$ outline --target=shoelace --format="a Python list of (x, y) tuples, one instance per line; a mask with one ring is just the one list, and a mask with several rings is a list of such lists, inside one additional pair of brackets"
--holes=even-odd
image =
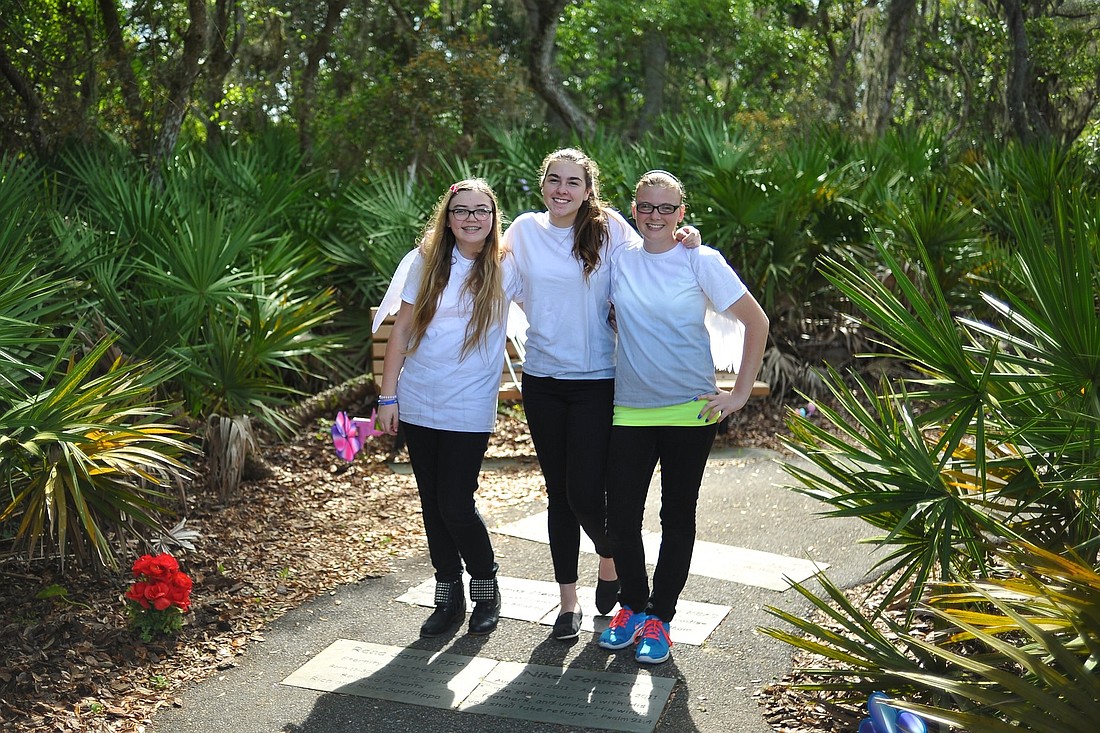
[(620, 609), (613, 618), (608, 627), (617, 629), (626, 627), (628, 619), (629, 619), (634, 615), (631, 611), (621, 608)]
[(660, 639), (662, 636), (670, 648), (672, 644), (661, 620), (655, 617), (649, 617), (645, 622), (642, 632), (641, 639)]

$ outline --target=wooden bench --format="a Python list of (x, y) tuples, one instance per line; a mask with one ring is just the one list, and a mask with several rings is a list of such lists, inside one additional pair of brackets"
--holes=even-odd
[[(727, 391), (731, 391), (734, 387), (737, 376), (736, 372), (729, 372), (720, 370), (716, 372), (716, 381), (718, 388)], [(770, 385), (762, 381), (756, 380), (750, 393), (750, 397), (767, 397), (770, 393)]]
[[(507, 343), (507, 361), (502, 359), (502, 373), (498, 399), (504, 402), (521, 400), (520, 382), (522, 375), (522, 361), (510, 339)], [(386, 347), (394, 324), (394, 316), (386, 318), (373, 337), (372, 350), (372, 372), (376, 385), (381, 384)], [(716, 371), (717, 386), (721, 389), (729, 391), (733, 388), (736, 378), (736, 373)], [(770, 385), (761, 381), (756, 381), (751, 392), (751, 397), (767, 397), (770, 393)], [(373, 320), (376, 309), (372, 309), (371, 314)]]
[[(522, 362), (511, 341), (506, 341), (507, 346), (508, 362), (502, 360), (502, 371), (501, 382), (498, 394), (498, 400), (504, 402), (521, 400), (520, 382), (522, 375)], [(389, 316), (383, 321), (378, 330), (373, 336), (371, 353), (372, 359), (372, 372), (376, 384), (380, 387), (382, 379), (385, 351), (395, 320), (395, 316)], [(372, 308), (371, 314), (372, 321), (375, 316), (377, 309)]]

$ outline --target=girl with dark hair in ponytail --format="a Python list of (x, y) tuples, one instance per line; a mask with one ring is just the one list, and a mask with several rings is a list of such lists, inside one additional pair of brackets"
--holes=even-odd
[[(613, 415), (615, 335), (609, 320), (610, 254), (641, 238), (627, 221), (600, 198), (598, 165), (581, 150), (566, 147), (549, 154), (542, 163), (539, 178), (546, 211), (519, 215), (504, 233), (504, 246), (511, 254), (523, 284), (523, 308), (529, 322), (522, 385), (525, 412), (547, 489), (550, 550), (562, 605), (551, 635), (560, 641), (578, 637), (582, 616), (577, 590), (581, 527), (592, 541), (599, 558), (595, 603), (599, 614), (608, 614), (617, 603), (618, 578), (606, 531), (605, 467)], [(698, 231), (691, 227), (676, 233), (692, 248), (701, 243)]]

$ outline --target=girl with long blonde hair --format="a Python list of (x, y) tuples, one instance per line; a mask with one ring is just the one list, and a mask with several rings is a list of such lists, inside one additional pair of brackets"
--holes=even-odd
[(471, 575), (470, 598), (475, 604), (469, 622), (470, 634), (488, 634), (497, 627), (501, 602), (496, 576), (498, 568), (487, 529), (473, 501), (482, 462), (495, 423), (497, 399), (505, 348), (505, 318), (509, 301), (520, 300), (521, 283), (511, 264), (502, 259), (500, 214), (496, 194), (483, 179), (467, 179), (451, 185), (440, 199), (413, 258), (385, 355), (378, 412), (380, 428), (391, 435), (403, 431), (419, 492), (430, 557), (436, 573), (435, 610), (420, 628), (423, 637), (444, 635), (465, 616), (464, 569)]

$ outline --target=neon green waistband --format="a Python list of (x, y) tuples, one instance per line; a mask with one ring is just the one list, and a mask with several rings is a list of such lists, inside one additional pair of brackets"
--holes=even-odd
[(623, 426), (703, 426), (715, 421), (699, 419), (700, 413), (707, 403), (702, 400), (693, 400), (682, 403), (663, 407), (646, 408), (630, 407), (615, 405), (614, 409), (613, 424)]

